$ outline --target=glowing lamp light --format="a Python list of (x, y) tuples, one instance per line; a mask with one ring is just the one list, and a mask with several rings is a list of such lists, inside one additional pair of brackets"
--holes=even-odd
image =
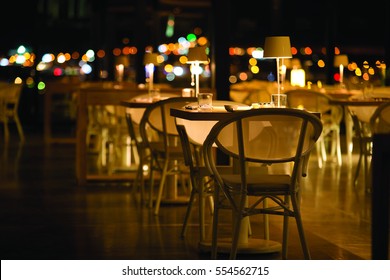
[(116, 72), (117, 80), (118, 82), (122, 82), (123, 81), (124, 71), (124, 65), (122, 64), (118, 64), (120, 65), (116, 65)]
[[(198, 96), (199, 92), (199, 76), (202, 72), (202, 67), (201, 69), (200, 64), (208, 64), (209, 62), (206, 52), (206, 48), (204, 47), (193, 47), (195, 48), (191, 48), (188, 50), (187, 61), (188, 64), (191, 64), (190, 70), (192, 74), (192, 80), (195, 75), (195, 92), (196, 96)], [(193, 80), (191, 84), (192, 85), (194, 84)]]
[(302, 69), (292, 69), (290, 75), (290, 80), (291, 86), (294, 86), (305, 87), (305, 82), (306, 84), (305, 77), (305, 71)]

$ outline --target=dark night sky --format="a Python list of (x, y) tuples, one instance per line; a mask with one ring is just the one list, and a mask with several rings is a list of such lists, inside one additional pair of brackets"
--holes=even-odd
[[(332, 40), (337, 44), (359, 48), (364, 47), (383, 48), (390, 35), (389, 20), (389, 1), (372, 1), (368, 4), (363, 5), (351, 0), (326, 0), (313, 1), (309, 0), (291, 1), (284, 0), (265, 1), (251, 0), (235, 1), (231, 0), (231, 40), (233, 45), (262, 45), (265, 37), (272, 34), (276, 28), (284, 35), (289, 35), (293, 44), (312, 45), (312, 44), (325, 45), (331, 36)], [(0, 19), (0, 53), (4, 54), (8, 49), (13, 48), (20, 44), (27, 44), (58, 47), (63, 46), (71, 47), (89, 44), (91, 30), (89, 21), (78, 24), (71, 22), (48, 26), (44, 19), (33, 12), (36, 8), (36, 0), (29, 1), (22, 1), (24, 6), (15, 6), (13, 2), (2, 1), (3, 15)], [(112, 32), (117, 32), (119, 38), (122, 34), (133, 34), (131, 30), (134, 26), (121, 23), (121, 28), (116, 27)], [(280, 2), (280, 13), (274, 13), (271, 5)], [(182, 24), (184, 29), (191, 25), (188, 21), (182, 20)], [(178, 17), (176, 26), (176, 30), (180, 33), (180, 21)], [(253, 4), (255, 8), (249, 8), (240, 3)], [(133, 15), (120, 14), (125, 19), (130, 19)], [(59, 31), (66, 31), (65, 36), (58, 37)], [(207, 28), (207, 24), (203, 19), (198, 21)], [(6, 16), (4, 11), (8, 11)]]

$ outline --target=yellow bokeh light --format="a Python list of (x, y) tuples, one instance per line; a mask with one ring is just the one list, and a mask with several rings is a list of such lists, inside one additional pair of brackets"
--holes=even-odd
[(250, 68), (250, 69), (253, 74), (258, 74), (260, 72), (260, 68), (257, 66), (255, 65)]
[(325, 63), (321, 58), (320, 61), (319, 59), (317, 63), (318, 67), (323, 68), (325, 67)]
[(360, 68), (356, 68), (355, 71), (355, 75), (360, 77), (361, 75), (362, 77), (362, 73)]
[(168, 64), (164, 66), (164, 71), (168, 73), (174, 72), (173, 71), (174, 68), (172, 64)]
[(179, 59), (180, 63), (185, 64), (186, 64), (188, 60), (186, 56), (181, 56)]
[(253, 58), (250, 58), (249, 61), (249, 65), (253, 66), (257, 65), (257, 59)]

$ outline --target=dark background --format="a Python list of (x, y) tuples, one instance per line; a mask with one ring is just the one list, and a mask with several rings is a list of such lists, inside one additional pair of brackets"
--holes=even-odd
[[(222, 11), (224, 24), (229, 33), (228, 41), (231, 45), (246, 46), (262, 46), (266, 35), (289, 35), (293, 44), (300, 46), (322, 47), (331, 44), (336, 44), (351, 52), (375, 52), (383, 56), (389, 39), (389, 1), (370, 1), (362, 4), (357, 1), (327, 1), (321, 0), (317, 1), (301, 0), (297, 1), (283, 0), (236, 0), (116, 0), (112, 1), (106, 0), (95, 1), (89, 0), (23, 0), (21, 1), (2, 1), (0, 54), (5, 55), (8, 50), (16, 47), (20, 44), (31, 46), (35, 52), (84, 50), (90, 48), (108, 48), (120, 45), (125, 37), (129, 39), (129, 43), (137, 45), (150, 44), (155, 46), (163, 42), (171, 41), (192, 31), (195, 26), (201, 26), (205, 34), (211, 38), (213, 32), (221, 32), (218, 29), (214, 30), (213, 22), (214, 10)], [(175, 33), (173, 38), (166, 38), (164, 34), (168, 14), (176, 15)]]

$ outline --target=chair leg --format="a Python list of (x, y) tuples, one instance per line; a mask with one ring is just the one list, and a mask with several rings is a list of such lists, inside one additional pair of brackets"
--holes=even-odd
[(287, 259), (288, 245), (289, 227), (289, 217), (287, 213), (286, 213), (283, 218), (283, 229), (282, 246), (282, 259), (285, 260)]
[(4, 131), (4, 137), (5, 143), (8, 143), (9, 141), (10, 135), (9, 131), (8, 122), (6, 118), (4, 121), (3, 119)]
[(323, 166), (323, 160), (321, 152), (322, 148), (322, 144), (319, 142), (321, 141), (317, 141), (316, 146), (317, 156), (318, 160), (318, 164), (319, 168), (322, 168)]
[(198, 183), (198, 189), (199, 209), (199, 231), (200, 241), (206, 240), (205, 239), (205, 190), (206, 186), (204, 184), (204, 179), (202, 178), (201, 177)]
[(220, 194), (219, 193), (219, 187), (217, 186), (215, 186), (214, 195), (214, 210), (213, 214), (212, 233), (212, 238), (211, 255), (211, 259), (217, 259), (218, 243), (218, 225), (219, 205), (220, 202), (219, 199)]
[(304, 257), (306, 260), (310, 260), (311, 258), (310, 254), (306, 240), (304, 231), (303, 226), (302, 220), (298, 203), (296, 197), (291, 196), (291, 201), (294, 213), (295, 213), (295, 218), (298, 231), (302, 249), (304, 256)]
[(134, 178), (132, 193), (135, 194), (139, 189), (140, 193), (140, 199), (142, 205), (145, 199), (144, 177), (143, 172), (143, 162), (141, 159), (138, 164), (136, 175), (135, 180)]
[(165, 161), (164, 164), (163, 169), (161, 173), (161, 177), (159, 185), (158, 193), (156, 198), (154, 214), (157, 215), (159, 214), (159, 210), (163, 192), (164, 186), (165, 183), (168, 170), (168, 161)]
[(195, 180), (191, 177), (192, 190), (190, 196), (184, 219), (181, 232), (181, 236), (182, 238), (185, 237), (187, 229), (188, 221), (190, 217), (195, 199), (197, 192), (196, 180)]
[[(269, 240), (269, 216), (268, 214), (264, 214), (264, 238), (265, 240)], [(266, 198), (263, 203), (263, 208), (267, 208), (268, 206), (268, 202)], [(249, 224), (250, 226), (250, 223)]]
[(363, 145), (362, 141), (360, 141), (359, 154), (358, 162), (356, 168), (354, 179), (354, 185), (357, 186), (358, 180), (359, 175), (361, 167), (363, 154), (364, 153), (362, 145)]
[(149, 175), (149, 208), (152, 208), (153, 206), (154, 187), (154, 159), (153, 155), (151, 155), (149, 169), (150, 174)]
[(365, 189), (367, 193), (370, 193), (371, 191), (371, 164), (369, 158), (371, 154), (371, 149), (370, 145), (371, 145), (370, 141), (366, 141), (365, 145), (364, 158), (364, 169), (365, 185)]
[(239, 239), (241, 222), (242, 221), (242, 217), (240, 213), (236, 213), (234, 214), (233, 229), (233, 235), (231, 249), (229, 259), (232, 260), (236, 259), (236, 255), (237, 255)]
[(327, 155), (325, 143), (324, 139), (323, 138), (320, 144), (321, 150), (321, 154), (322, 162), (326, 162), (327, 160)]

